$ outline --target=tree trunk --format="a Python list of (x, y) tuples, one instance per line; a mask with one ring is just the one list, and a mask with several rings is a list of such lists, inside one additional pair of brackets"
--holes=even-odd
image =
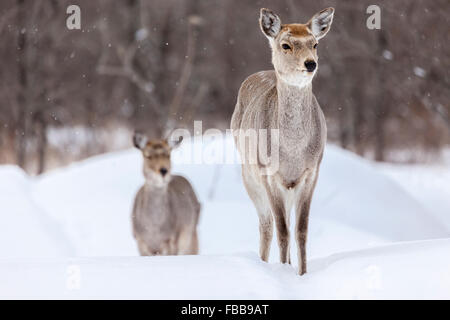
[(378, 76), (377, 84), (378, 88), (377, 93), (378, 94), (374, 108), (375, 112), (374, 127), (374, 153), (376, 161), (385, 161), (385, 151), (386, 147), (385, 134), (385, 123), (388, 116), (388, 108), (386, 108), (386, 96), (387, 92), (385, 85), (385, 65), (382, 56), (383, 51), (386, 46), (387, 42), (386, 36), (382, 30), (378, 30), (378, 36), (379, 62), (377, 70)]
[(40, 118), (36, 119), (36, 121), (37, 131), (36, 129), (38, 141), (37, 142), (38, 164), (37, 173), (38, 175), (42, 174), (45, 170), (46, 166), (46, 154), (48, 142), (47, 137), (47, 125), (45, 121), (41, 116)]
[(365, 147), (365, 134), (364, 130), (365, 122), (364, 106), (366, 101), (365, 101), (363, 92), (362, 92), (361, 88), (355, 85), (353, 89), (353, 118), (352, 116), (353, 122), (353, 138), (354, 146), (356, 153), (362, 156), (364, 155)]
[[(135, 41), (136, 33), (143, 26), (140, 17), (141, 17), (140, 12), (142, 10), (140, 1), (136, 0), (128, 0), (127, 4), (130, 13), (128, 19), (129, 19), (128, 34), (128, 45), (130, 45)], [(128, 85), (127, 91), (129, 96), (128, 101), (133, 109), (132, 114), (132, 118), (134, 123), (139, 122), (144, 117), (143, 108), (141, 107), (142, 101), (141, 97), (140, 90), (135, 84), (130, 82)]]
[(17, 58), (18, 68), (18, 80), (19, 88), (17, 96), (18, 108), (19, 109), (16, 120), (16, 145), (15, 143), (17, 165), (25, 169), (26, 161), (26, 149), (28, 130), (28, 119), (29, 115), (27, 111), (28, 107), (27, 90), (28, 92), (28, 80), (26, 56), (27, 44), (27, 31), (25, 27), (26, 23), (26, 16), (27, 12), (25, 2), (24, 0), (17, 0), (18, 10), (18, 24), (17, 22), (18, 32), (17, 45), (19, 49)]

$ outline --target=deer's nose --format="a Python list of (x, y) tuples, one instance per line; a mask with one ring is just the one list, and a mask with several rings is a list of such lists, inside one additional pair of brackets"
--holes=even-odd
[(161, 175), (164, 177), (168, 172), (169, 171), (165, 168), (161, 168), (160, 171)]
[(315, 61), (311, 60), (306, 60), (304, 64), (308, 72), (313, 72), (316, 68), (317, 65)]

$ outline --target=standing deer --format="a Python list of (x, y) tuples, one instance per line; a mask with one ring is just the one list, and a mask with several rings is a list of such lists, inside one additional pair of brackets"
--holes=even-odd
[(136, 195), (132, 216), (133, 233), (138, 245), (139, 253), (144, 256), (163, 255), (198, 254), (198, 247), (197, 227), (200, 211), (200, 205), (191, 184), (184, 178), (170, 173), (171, 167), (170, 157), (172, 149), (179, 144), (181, 140), (170, 146), (167, 140), (150, 140), (143, 134), (135, 133), (133, 140), (135, 147), (142, 151), (144, 159), (144, 171), (145, 183)]
[(277, 151), (279, 162), (277, 171), (268, 175), (263, 165), (258, 161), (254, 163), (243, 161), (242, 168), (243, 181), (247, 191), (257, 210), (259, 218), (260, 242), (260, 257), (267, 263), (273, 234), (273, 219), (275, 220), (281, 263), (290, 263), (289, 218), (291, 209), (295, 205), (296, 213), (295, 234), (298, 254), (299, 274), (303, 275), (307, 272), (306, 257), (306, 244), (310, 206), (318, 175), (327, 135), (326, 122), (322, 111), (312, 91), (312, 80), (317, 70), (317, 48), (318, 40), (324, 37), (330, 29), (333, 20), (334, 8), (327, 8), (314, 15), (307, 24), (282, 24), (278, 15), (267, 9), (260, 9), (260, 28), (268, 39), (272, 52), (272, 61), (275, 70), (262, 71), (248, 77), (241, 86), (231, 124), (237, 148), (243, 160), (256, 156), (259, 160), (262, 140), (258, 140), (246, 147), (245, 140), (238, 138), (245, 130), (277, 130), (278, 134), (275, 151), (272, 146), (271, 152)]

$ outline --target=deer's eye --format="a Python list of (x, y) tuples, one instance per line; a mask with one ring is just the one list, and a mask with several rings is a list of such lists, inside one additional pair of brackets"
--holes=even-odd
[(316, 49), (318, 45), (318, 43), (314, 44), (313, 48)]
[(285, 50), (290, 50), (291, 48), (288, 44), (284, 43), (286, 44), (282, 44), (282, 48)]

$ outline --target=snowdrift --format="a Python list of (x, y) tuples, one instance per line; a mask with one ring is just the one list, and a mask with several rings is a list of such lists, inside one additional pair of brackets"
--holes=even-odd
[(12, 166), (1, 166), (0, 172), (0, 258), (25, 257), (50, 257), (75, 254), (69, 240), (61, 230), (61, 227), (56, 220), (52, 219), (37, 206), (32, 197), (32, 184), (30, 178), (26, 176), (24, 172), (16, 167)]
[[(446, 258), (450, 245), (448, 240), (429, 240), (450, 238), (449, 220), (406, 189), (372, 163), (334, 146), (327, 146), (312, 206), (308, 247), (309, 274), (302, 278), (295, 276), (295, 268), (278, 264), (278, 249), (274, 241), (271, 252), (271, 264), (264, 264), (258, 258), (258, 224), (256, 212), (243, 187), (239, 164), (223, 164), (212, 161), (207, 164), (190, 164), (189, 159), (201, 153), (203, 157), (214, 158), (234, 151), (232, 140), (228, 138), (220, 140), (207, 139), (202, 146), (186, 141), (174, 156), (174, 171), (187, 177), (193, 184), (202, 204), (202, 211), (199, 232), (201, 256), (140, 258), (131, 232), (130, 215), (135, 193), (143, 182), (141, 170), (142, 160), (139, 151), (132, 150), (99, 156), (49, 173), (39, 178), (30, 178), (13, 166), (0, 167), (0, 297), (119, 298), (232, 298), (252, 299), (263, 298), (341, 298), (450, 297), (450, 259)], [(71, 291), (67, 284), (72, 264), (81, 272), (81, 287)], [(297, 262), (294, 241), (291, 249), (294, 266)]]
[(0, 298), (82, 299), (300, 299), (436, 299), (449, 298), (450, 279), (449, 264), (450, 240), (434, 240), (418, 242), (403, 243), (365, 250), (335, 254), (325, 258), (311, 260), (308, 274), (302, 277), (298, 277), (293, 267), (285, 265), (263, 263), (255, 253), (221, 256), (152, 257), (54, 259), (29, 261), (17, 259), (6, 261), (0, 261)]

